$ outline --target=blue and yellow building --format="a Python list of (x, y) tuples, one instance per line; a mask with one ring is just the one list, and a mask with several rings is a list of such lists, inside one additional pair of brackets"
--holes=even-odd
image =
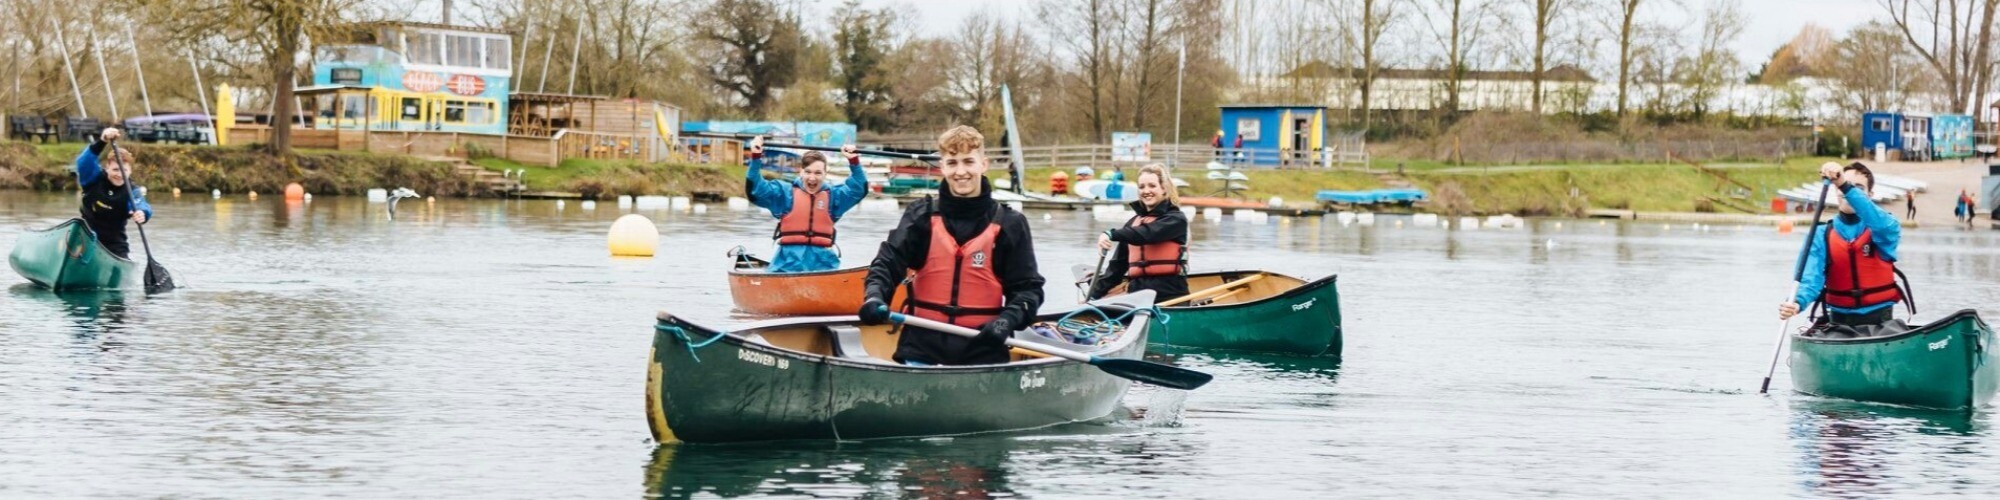
[(420, 131), (457, 132), (500, 135), (509, 133), (509, 99), (512, 75), (512, 38), (507, 32), (473, 27), (404, 22), (347, 25), (315, 47), (312, 68), (312, 85), (296, 90), (313, 129), (328, 130)]

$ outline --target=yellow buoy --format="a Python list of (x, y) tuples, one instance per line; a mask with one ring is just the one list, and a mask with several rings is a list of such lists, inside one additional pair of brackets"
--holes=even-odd
[(248, 194), (248, 198), (253, 200), (257, 198), (258, 196), (257, 192), (255, 191), (249, 191)]
[(611, 254), (615, 256), (634, 256), (649, 257), (654, 256), (659, 239), (659, 233), (655, 224), (645, 216), (637, 214), (627, 214), (615, 220), (610, 229), (608, 243)]
[(181, 194), (181, 189), (176, 187), (177, 188), (173, 188), (171, 192), (172, 196), (178, 198)]

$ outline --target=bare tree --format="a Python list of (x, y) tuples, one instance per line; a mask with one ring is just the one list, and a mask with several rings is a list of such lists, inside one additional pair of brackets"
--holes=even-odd
[(1533, 29), (1531, 111), (1538, 114), (1542, 112), (1544, 100), (1544, 84), (1549, 42), (1553, 36), (1558, 22), (1572, 8), (1576, 5), (1578, 0), (1527, 0), (1531, 3)]
[(1740, 37), (1746, 25), (1738, 0), (1712, 0), (1704, 10), (1697, 50), (1692, 60), (1683, 65), (1682, 83), (1689, 92), (1694, 114), (1698, 118), (1705, 117), (1710, 110), (1710, 104), (1723, 93), (1723, 88), (1735, 82), (1739, 77), (1740, 62), (1730, 46)]
[(1351, 45), (1359, 49), (1359, 67), (1353, 71), (1360, 94), (1361, 122), (1364, 130), (1372, 125), (1373, 91), (1383, 65), (1380, 57), (1384, 36), (1400, 17), (1404, 6), (1402, 0), (1359, 0), (1353, 21), (1342, 24), (1353, 28), (1342, 32), (1348, 36)]
[(1088, 122), (1092, 137), (1104, 137), (1109, 120), (1116, 115), (1106, 104), (1108, 95), (1115, 102), (1115, 84), (1117, 80), (1117, 22), (1121, 14), (1115, 0), (1046, 0), (1037, 6), (1036, 15), (1046, 23), (1050, 38), (1070, 61), (1070, 72), (1076, 84), (1063, 86), (1071, 89), (1070, 94), (1082, 102), (1078, 103)]
[(1841, 84), (1835, 96), (1843, 110), (1852, 113), (1902, 110), (1908, 105), (1910, 96), (1923, 87), (1921, 68), (1927, 65), (1912, 49), (1898, 27), (1877, 21), (1865, 24), (1853, 29), (1835, 45), (1836, 56), (1842, 62), (1840, 70), (1832, 74)]
[(1425, 9), (1419, 10), (1426, 19), (1433, 35), (1443, 52), (1442, 65), (1446, 79), (1444, 84), (1445, 96), (1444, 109), (1455, 111), (1460, 110), (1464, 76), (1471, 68), (1467, 58), (1474, 47), (1479, 45), (1484, 30), (1493, 25), (1488, 21), (1497, 14), (1492, 3), (1485, 0), (1430, 0)]
[(294, 94), (298, 68), (296, 59), (306, 38), (343, 29), (348, 22), (371, 20), (381, 15), (364, 9), (365, 2), (360, 0), (134, 0), (147, 14), (150, 22), (180, 36), (180, 43), (192, 45), (244, 43), (256, 48), (270, 74), (272, 107), (270, 151), (282, 154), (290, 151), (292, 121), (296, 112)]
[(1893, 23), (1918, 55), (1940, 75), (1949, 106), (1957, 113), (1977, 113), (1984, 104), (1985, 90), (1991, 87), (1995, 69), (1992, 51), (1996, 10), (2000, 10), (2000, 0), (1877, 0), (1888, 12)]

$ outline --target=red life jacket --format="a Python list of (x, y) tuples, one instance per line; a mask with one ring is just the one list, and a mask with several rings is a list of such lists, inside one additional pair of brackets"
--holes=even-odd
[(1828, 306), (1853, 309), (1903, 301), (1905, 294), (1896, 282), (1897, 272), (1893, 262), (1884, 259), (1872, 241), (1872, 230), (1864, 229), (1853, 242), (1844, 238), (1830, 225), (1827, 231), (1827, 266), (1822, 301)]
[(931, 216), (931, 239), (924, 265), (912, 278), (908, 303), (916, 316), (970, 328), (979, 328), (1002, 312), (1004, 302), (1003, 286), (993, 268), (993, 255), (1000, 229), (998, 222), (991, 223), (980, 233), (961, 246), (950, 234), (940, 214)]
[(777, 243), (781, 245), (808, 245), (822, 247), (833, 246), (835, 233), (830, 207), (830, 192), (826, 189), (822, 189), (815, 193), (808, 193), (802, 188), (794, 185), (791, 210), (779, 220), (776, 232)]
[[(1128, 245), (1127, 277), (1149, 277), (1181, 275), (1185, 273), (1186, 259), (1186, 249), (1184, 244), (1171, 240), (1142, 245)], [(1158, 218), (1154, 216), (1140, 216), (1133, 219), (1129, 226), (1138, 226), (1151, 223)]]

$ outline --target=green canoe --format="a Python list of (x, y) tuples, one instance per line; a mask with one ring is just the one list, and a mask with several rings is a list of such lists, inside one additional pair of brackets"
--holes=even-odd
[(89, 290), (139, 287), (144, 265), (113, 254), (102, 246), (82, 219), (72, 219), (46, 230), (23, 232), (9, 255), (9, 263), (15, 271), (37, 285), (56, 290)]
[(1993, 330), (1972, 310), (1963, 310), (1936, 322), (1881, 336), (1858, 338), (1828, 338), (1816, 336), (1816, 329), (1794, 335), (1789, 364), (1794, 387), (1799, 392), (1820, 396), (1928, 408), (1949, 409), (1976, 408), (1987, 404), (2000, 386), (2000, 367), (1996, 367), (1995, 338)]
[[(996, 365), (912, 367), (889, 361), (897, 342), (888, 325), (860, 326), (853, 316), (781, 319), (752, 324), (736, 331), (719, 332), (662, 312), (658, 318), (648, 366), (645, 409), (655, 441), (698, 443), (793, 440), (845, 440), (952, 435), (1021, 430), (1109, 417), (1131, 382), (1082, 363), (1016, 351), (1013, 362)], [(1097, 346), (1076, 345), (1021, 331), (1017, 336), (1109, 358), (1137, 358), (1142, 355), (1150, 322), (1136, 320)], [(1092, 304), (1112, 316), (1153, 303), (1150, 292), (1106, 299)], [(1059, 312), (1041, 315), (1040, 322), (1061, 318)]]
[[(1282, 274), (1260, 271), (1229, 271), (1188, 275), (1188, 288), (1197, 299), (1194, 304), (1163, 307), (1164, 317), (1155, 317), (1151, 341), (1153, 345), (1187, 348), (1214, 349), (1316, 356), (1340, 356), (1342, 349), (1342, 324), (1335, 276), (1331, 275), (1310, 282)], [(1121, 286), (1110, 293), (1122, 293)]]

